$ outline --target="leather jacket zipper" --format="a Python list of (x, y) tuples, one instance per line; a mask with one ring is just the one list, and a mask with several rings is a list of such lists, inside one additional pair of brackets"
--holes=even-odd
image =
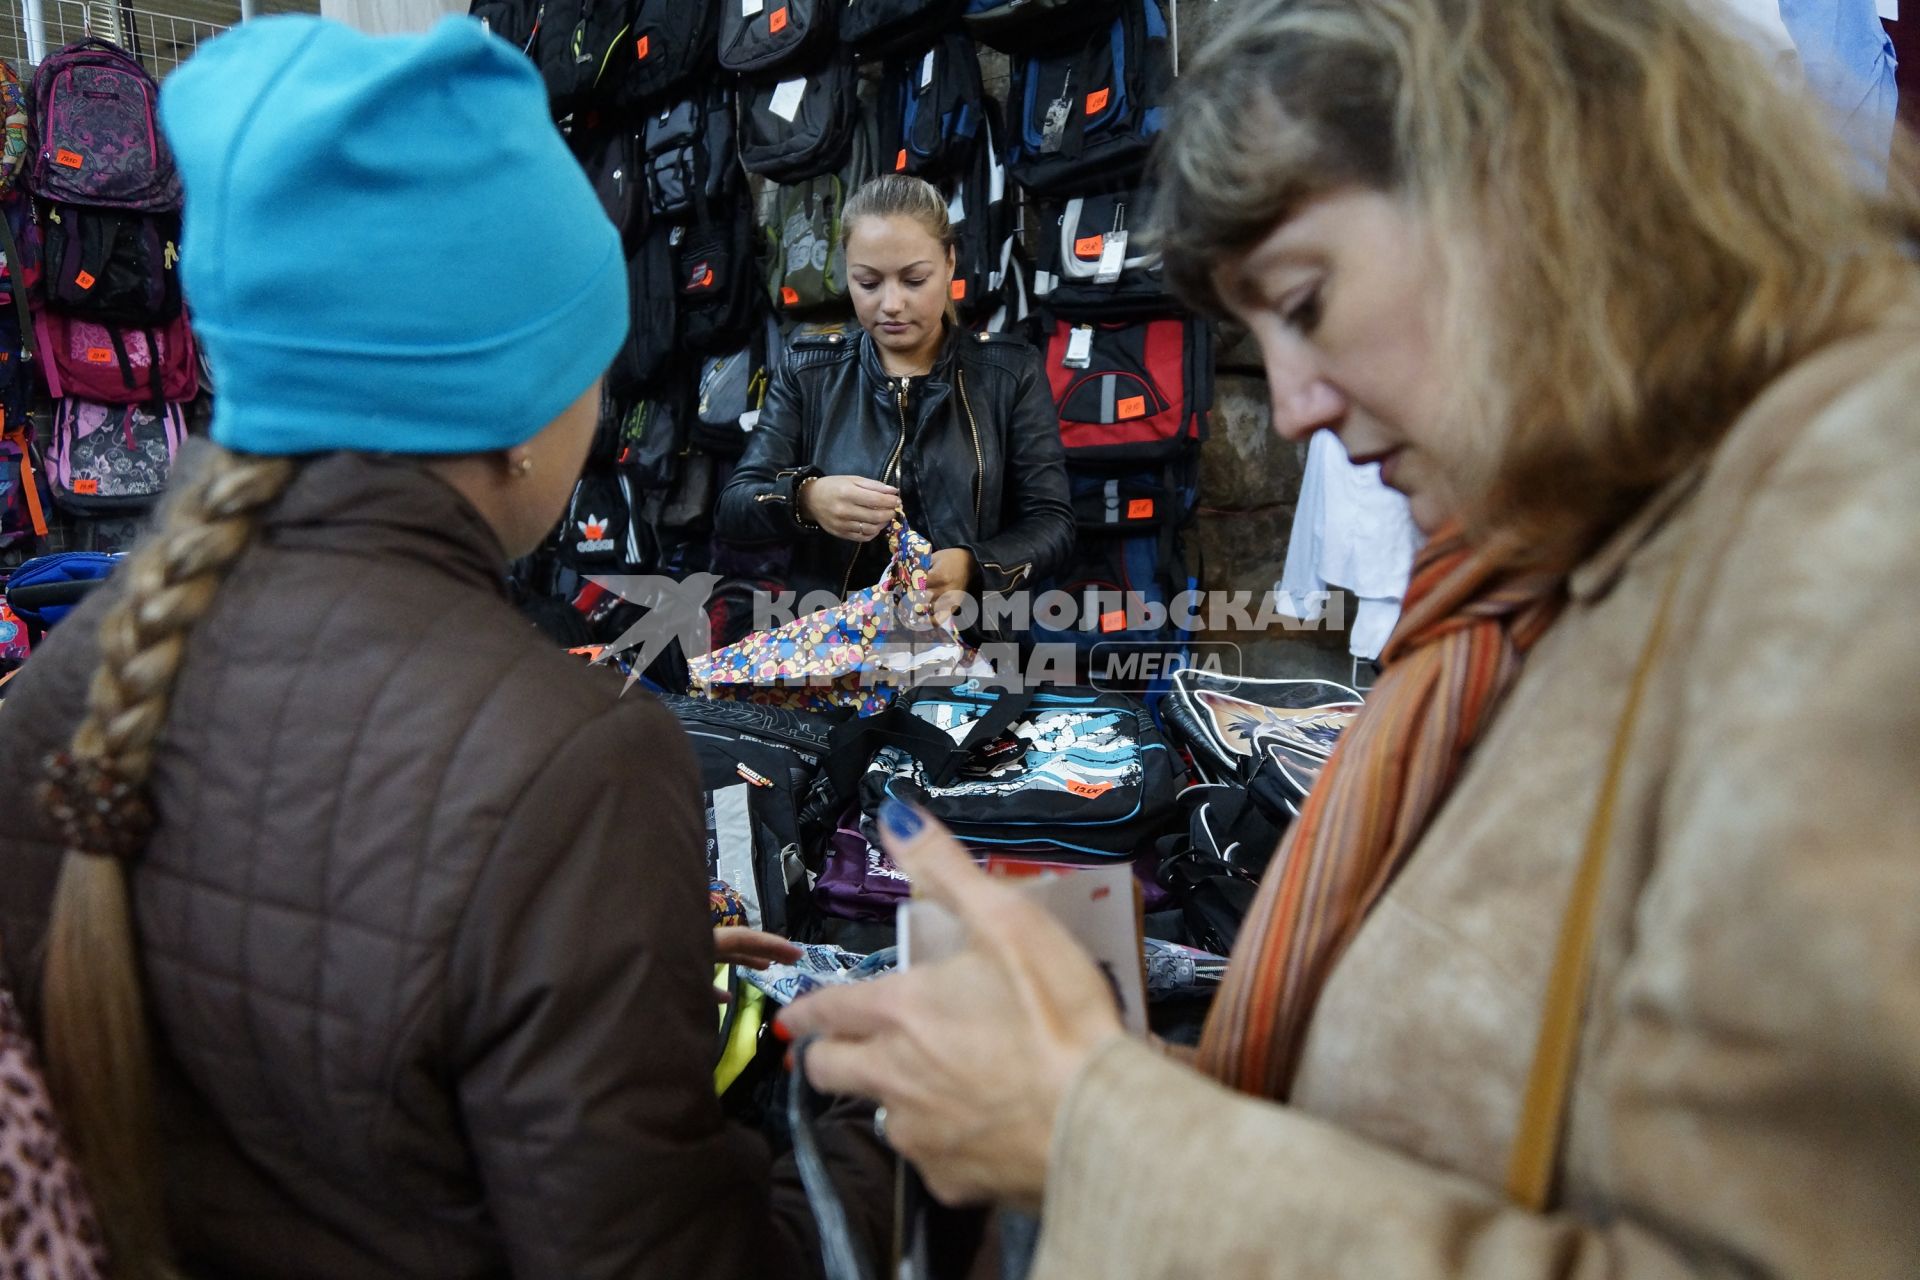
[[(894, 451), (881, 477), (882, 483), (892, 484), (892, 478), (903, 454), (907, 433), (905, 410), (906, 379), (898, 379), (894, 387), (899, 426), (899, 434)], [(845, 599), (850, 591), (852, 574), (858, 560), (862, 544), (857, 544), (847, 566), (843, 580), (841, 598)]]
[(965, 385), (964, 369), (958, 372), (958, 388), (961, 401), (968, 424), (976, 462), (974, 489), (975, 537), (979, 535), (979, 526), (981, 515), (984, 472), (984, 459), (977, 426)]

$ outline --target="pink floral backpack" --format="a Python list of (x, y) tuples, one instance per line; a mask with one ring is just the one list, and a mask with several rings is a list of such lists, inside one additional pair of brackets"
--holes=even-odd
[(0, 1276), (32, 1276), (40, 1280), (102, 1280), (107, 1274), (104, 1240), (85, 1187), (56, 1123), (50, 1098), (33, 1045), (7, 986), (0, 980)]

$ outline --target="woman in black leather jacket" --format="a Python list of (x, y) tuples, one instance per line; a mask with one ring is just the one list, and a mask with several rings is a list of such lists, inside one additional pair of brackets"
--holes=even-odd
[(911, 526), (928, 536), (936, 550), (930, 583), (949, 611), (957, 603), (949, 593), (1015, 592), (1059, 568), (1071, 554), (1074, 525), (1057, 418), (1038, 354), (1018, 337), (962, 331), (948, 301), (954, 266), (953, 235), (943, 198), (921, 179), (891, 174), (864, 185), (847, 204), (843, 222), (849, 287), (861, 331), (800, 336), (778, 368), (744, 455), (719, 499), (716, 520), (719, 536), (741, 542), (789, 541), (794, 545), (789, 584), (804, 599), (819, 590), (841, 597), (878, 579), (888, 557), (884, 533), (894, 509), (903, 507)]

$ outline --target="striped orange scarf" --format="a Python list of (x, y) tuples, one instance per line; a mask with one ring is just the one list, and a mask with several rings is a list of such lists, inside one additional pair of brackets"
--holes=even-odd
[(1286, 1098), (1315, 1005), (1333, 967), (1436, 813), (1519, 669), (1521, 659), (1554, 620), (1563, 598), (1563, 574), (1506, 568), (1503, 556), (1471, 548), (1457, 526), (1437, 533), (1419, 555), (1405, 598), (1402, 619), (1383, 654), (1383, 673), (1359, 719), (1349, 728), (1284, 840), (1241, 931), (1225, 981), (1204, 1027), (1197, 1063), (1201, 1070), (1244, 1092), (1277, 1100)]

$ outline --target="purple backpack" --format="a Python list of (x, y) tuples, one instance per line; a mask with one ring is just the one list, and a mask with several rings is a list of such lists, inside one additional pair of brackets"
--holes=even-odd
[(32, 185), (36, 193), (48, 199), (89, 206), (154, 211), (177, 209), (182, 201), (178, 173), (156, 119), (158, 86), (136, 58), (108, 40), (92, 37), (67, 46), (43, 62), (34, 78), (34, 122), (39, 141), (33, 159)]
[(45, 459), (46, 471), (55, 503), (81, 516), (146, 510), (160, 498), (187, 434), (184, 414), (179, 404), (151, 405), (110, 405), (69, 398), (60, 401)]

